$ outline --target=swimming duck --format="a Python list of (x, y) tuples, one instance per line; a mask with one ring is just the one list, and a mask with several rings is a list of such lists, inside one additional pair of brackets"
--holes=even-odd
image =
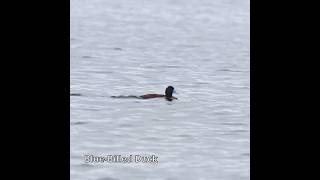
[(143, 99), (160, 98), (165, 98), (170, 101), (174, 99), (179, 99), (171, 95), (175, 92), (174, 87), (170, 86), (168, 86), (165, 90), (165, 94), (147, 94), (139, 96), (132, 96), (134, 95), (128, 96), (112, 96), (110, 97), (117, 98), (134, 98)]
[(140, 96), (139, 97), (143, 99), (158, 98), (163, 97), (167, 99), (178, 99), (175, 97), (171, 95), (176, 91), (174, 91), (174, 87), (170, 86), (168, 86), (165, 91), (165, 92), (164, 96), (163, 94), (148, 94)]

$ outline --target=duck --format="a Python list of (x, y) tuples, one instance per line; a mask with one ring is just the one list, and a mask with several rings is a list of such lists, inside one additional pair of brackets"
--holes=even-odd
[(165, 99), (170, 101), (179, 99), (171, 95), (174, 93), (176, 93), (173, 86), (168, 86), (165, 90), (165, 94), (148, 94), (137, 96), (132, 95), (128, 96), (110, 96), (113, 98), (133, 98), (144, 99), (161, 98), (165, 98)]
[(179, 99), (171, 95), (175, 92), (175, 91), (173, 86), (168, 86), (165, 90), (165, 94), (147, 94), (139, 96), (142, 99), (160, 98), (166, 98), (168, 100)]

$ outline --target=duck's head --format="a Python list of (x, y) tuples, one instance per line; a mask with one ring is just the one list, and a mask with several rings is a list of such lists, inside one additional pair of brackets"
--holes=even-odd
[(165, 91), (165, 96), (169, 98), (171, 98), (173, 93), (175, 92), (174, 87), (170, 86), (168, 86)]

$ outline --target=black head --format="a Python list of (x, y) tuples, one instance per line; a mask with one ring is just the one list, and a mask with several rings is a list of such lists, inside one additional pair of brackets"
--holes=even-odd
[(174, 89), (172, 86), (168, 86), (165, 91), (166, 98), (167, 97), (172, 97), (172, 96)]

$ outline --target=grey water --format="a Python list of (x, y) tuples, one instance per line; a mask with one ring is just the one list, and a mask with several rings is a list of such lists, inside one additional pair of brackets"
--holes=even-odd
[[(250, 20), (250, 0), (71, 0), (70, 38), (70, 91), (76, 96), (70, 96), (70, 179), (75, 180), (133, 180), (144, 179), (167, 180), (250, 180)], [(154, 163), (130, 162), (85, 162), (85, 155), (101, 156), (114, 155), (156, 155), (158, 162)], [(165, 87), (172, 85), (178, 93), (174, 95), (179, 100), (167, 101), (162, 98), (148, 99), (144, 100), (131, 98), (125, 99), (110, 98), (110, 96), (124, 96), (131, 95), (138, 96), (149, 93), (164, 94)]]

